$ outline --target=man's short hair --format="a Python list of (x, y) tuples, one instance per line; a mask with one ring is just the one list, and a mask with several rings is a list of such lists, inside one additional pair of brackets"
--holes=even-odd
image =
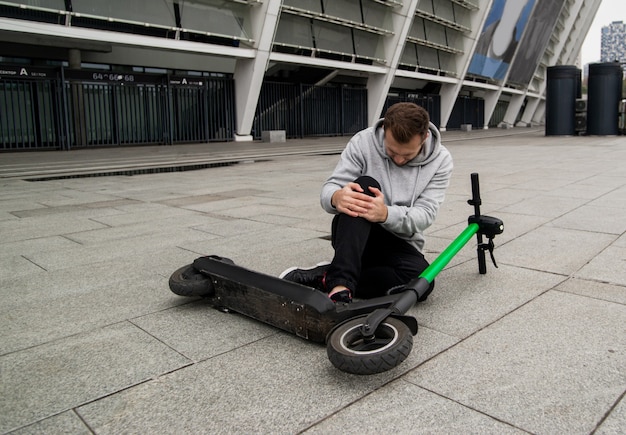
[(427, 111), (421, 107), (413, 103), (407, 102), (400, 102), (389, 107), (384, 116), (383, 125), (386, 131), (388, 131), (393, 135), (394, 139), (400, 143), (407, 143), (416, 135), (425, 135), (429, 128), (430, 119)]

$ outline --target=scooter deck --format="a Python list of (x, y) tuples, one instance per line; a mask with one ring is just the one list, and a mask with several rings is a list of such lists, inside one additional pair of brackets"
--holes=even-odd
[[(312, 288), (255, 271), (224, 261), (219, 256), (206, 256), (195, 259), (193, 266), (196, 270), (211, 279), (214, 291), (210, 301), (216, 308), (224, 308), (250, 317), (306, 339), (321, 343), (325, 342), (330, 331), (339, 324), (354, 317), (367, 315), (378, 309), (392, 307), (402, 298), (401, 294), (383, 296), (367, 300), (355, 301), (351, 303), (333, 303), (326, 294)], [(394, 311), (393, 315), (407, 324), (414, 335), (418, 332), (416, 319)]]
[(197, 258), (193, 264), (194, 268), (211, 278), (215, 292), (212, 297), (214, 306), (229, 309), (312, 341), (323, 343), (329, 331), (338, 323), (350, 317), (350, 313), (331, 301), (326, 294), (305, 286), (251, 270), (244, 267), (222, 261), (212, 256)]

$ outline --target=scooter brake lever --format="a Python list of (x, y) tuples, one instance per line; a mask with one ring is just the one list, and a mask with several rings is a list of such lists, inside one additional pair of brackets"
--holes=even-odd
[(479, 247), (484, 250), (488, 250), (490, 254), (490, 257), (494, 266), (498, 269), (498, 266), (495, 259), (494, 252), (495, 244), (494, 246), (493, 238), (488, 238), (488, 243), (484, 244), (483, 244)]
[(488, 248), (490, 255), (492, 261), (495, 267), (498, 268), (495, 258), (494, 254), (494, 250), (495, 246), (493, 240), (493, 238), (489, 238), (488, 244)]

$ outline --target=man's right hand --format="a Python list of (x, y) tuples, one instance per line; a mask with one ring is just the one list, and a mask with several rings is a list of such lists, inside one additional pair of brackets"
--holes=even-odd
[(356, 217), (367, 214), (373, 207), (373, 202), (375, 198), (365, 193), (358, 183), (351, 182), (334, 193), (331, 199), (331, 203), (340, 213), (344, 213), (352, 217)]

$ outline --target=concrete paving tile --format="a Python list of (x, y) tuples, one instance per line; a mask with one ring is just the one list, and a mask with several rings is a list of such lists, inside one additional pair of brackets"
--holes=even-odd
[[(252, 220), (269, 223), (273, 225), (294, 226), (296, 228), (298, 223), (302, 222), (305, 218), (297, 218), (268, 213), (269, 214), (264, 214), (260, 213), (260, 214), (250, 217), (251, 221)], [(310, 228), (309, 226), (305, 226), (305, 228)]]
[(405, 376), (406, 380), (483, 413), (532, 433), (553, 433), (586, 434), (591, 432), (606, 412), (626, 390), (626, 335), (615, 325), (623, 325), (626, 320), (626, 306), (561, 292), (548, 292), (435, 358)]
[(496, 251), (497, 257), (503, 264), (511, 264), (536, 270), (568, 275), (576, 272), (615, 240), (615, 235), (587, 232), (583, 231), (543, 226), (518, 238), (498, 247)]
[(625, 234), (621, 236), (613, 243), (613, 246), (620, 247), (625, 247), (626, 249), (626, 234)]
[(460, 338), (467, 337), (511, 312), (561, 282), (564, 278), (556, 275), (503, 265), (496, 269), (488, 262), (487, 274), (481, 275), (478, 272), (477, 260), (473, 259), (460, 265), (445, 270), (435, 278), (435, 288), (426, 301), (413, 307), (409, 312), (418, 319), (420, 325)]
[(96, 192), (85, 192), (79, 189), (63, 189), (65, 190), (57, 191), (54, 195), (49, 195), (40, 202), (50, 208), (58, 208), (84, 205), (82, 206), (87, 206), (92, 203), (104, 203), (102, 202), (114, 203), (118, 201), (123, 201), (119, 204), (130, 201), (125, 198), (120, 198), (114, 195), (104, 194)]
[(513, 214), (521, 214), (552, 218), (556, 218), (575, 209), (588, 202), (588, 200), (579, 198), (555, 197), (541, 194), (521, 201), (515, 204), (501, 208), (501, 211)]
[(349, 434), (376, 434), (389, 433), (408, 434), (412, 433), (445, 434), (459, 433), (468, 434), (524, 434), (527, 433), (446, 398), (430, 392), (403, 380), (398, 380), (367, 396), (302, 433), (309, 435), (334, 433)]
[(178, 246), (189, 250), (193, 252), (202, 252), (206, 255), (213, 254), (229, 257), (238, 262), (241, 256), (251, 257), (255, 257), (259, 256), (272, 258), (273, 252), (280, 249), (284, 249), (289, 250), (291, 246), (310, 240), (316, 240), (328, 234), (309, 230), (287, 227), (273, 227), (260, 232), (242, 234), (222, 239), (216, 239), (205, 242), (192, 241), (178, 244)]
[(311, 230), (319, 232), (326, 232), (330, 234), (333, 216), (327, 213), (320, 214), (318, 215), (316, 211), (314, 212), (310, 212), (307, 210), (301, 210), (301, 216), (308, 216), (310, 217), (296, 222), (290, 226), (298, 228)]
[(574, 183), (566, 185), (562, 187), (543, 193), (548, 196), (566, 197), (588, 199), (594, 199), (608, 193), (614, 189), (614, 187), (603, 184), (598, 185), (591, 183), (589, 183), (587, 178), (586, 178)]
[(200, 225), (194, 226), (196, 230), (220, 236), (227, 237), (235, 235), (239, 235), (265, 231), (274, 227), (271, 224), (247, 219), (235, 219), (224, 216), (224, 219), (213, 219)]
[(175, 228), (164, 233), (143, 235), (135, 237), (131, 236), (121, 239), (115, 239), (91, 245), (79, 245), (70, 250), (66, 249), (61, 251), (50, 251), (32, 254), (24, 256), (30, 261), (48, 271), (87, 266), (87, 265), (101, 263), (126, 257), (135, 259), (143, 257), (152, 258), (155, 254), (179, 245), (183, 245), (188, 241), (201, 241), (205, 242), (218, 237), (210, 234), (186, 228), (179, 229)]
[(43, 217), (47, 217), (53, 215), (66, 215), (70, 214), (75, 218), (79, 217), (86, 218), (92, 217), (97, 218), (101, 216), (116, 215), (124, 212), (109, 207), (107, 208), (98, 208), (86, 207), (82, 205), (66, 205), (64, 206), (58, 206), (34, 209), (15, 211), (11, 213), (20, 218)]
[(617, 208), (602, 207), (591, 205), (584, 205), (552, 221), (549, 225), (551, 226), (594, 232), (620, 235), (626, 231), (626, 219), (624, 219), (624, 210)]
[(262, 203), (252, 203), (241, 207), (230, 208), (226, 209), (220, 209), (220, 214), (230, 217), (237, 218), (242, 218), (253, 219), (260, 215), (272, 214), (277, 212), (277, 207), (274, 205), (270, 205)]
[(235, 313), (225, 313), (217, 310), (201, 299), (180, 298), (194, 301), (193, 302), (166, 310), (133, 319), (132, 323), (193, 361), (201, 361), (219, 355), (277, 333), (279, 330), (265, 324)]
[[(515, 184), (514, 188), (533, 192), (548, 192), (561, 189), (575, 181), (580, 180), (580, 174), (570, 175), (569, 177), (564, 175), (563, 173), (558, 173), (554, 177), (552, 171), (547, 171), (542, 168), (541, 172), (536, 172), (535, 175), (529, 174), (530, 178), (525, 181)], [(548, 172), (550, 176), (545, 173)]]
[(584, 179), (578, 183), (586, 185), (596, 186), (600, 188), (606, 188), (611, 190), (625, 186), (626, 186), (626, 178), (607, 175), (607, 173), (602, 173), (588, 177)]
[(11, 255), (3, 253), (0, 256), (0, 263), (2, 264), (2, 268), (0, 268), (0, 283), (4, 280), (10, 280), (22, 276), (30, 276), (46, 272), (39, 266), (33, 263), (26, 258), (20, 255)]
[(576, 277), (599, 280), (610, 283), (626, 286), (626, 247), (610, 246), (593, 258), (580, 270), (575, 275)]
[[(364, 377), (346, 374), (334, 368), (327, 358), (324, 346), (304, 341), (293, 336), (280, 333), (236, 350), (199, 363), (147, 383), (80, 407), (77, 411), (96, 433), (104, 434), (124, 432), (161, 433), (295, 433), (346, 406), (363, 395), (375, 390), (419, 363), (437, 350), (431, 349), (413, 352), (407, 360), (394, 370), (378, 375)], [(445, 336), (430, 331), (431, 342), (446, 341)], [(445, 348), (439, 342), (438, 349)], [(447, 346), (452, 342), (448, 337)]]
[(446, 200), (441, 206), (435, 219), (434, 224), (441, 225), (447, 227), (460, 224), (467, 223), (467, 218), (474, 213), (473, 207), (470, 207), (467, 203), (468, 197), (460, 200), (452, 201)]
[[(178, 216), (147, 222), (140, 222), (136, 224), (125, 225), (118, 227), (108, 227), (85, 231), (68, 235), (67, 238), (84, 245), (90, 245), (118, 240), (143, 236), (171, 234), (181, 230), (185, 228), (196, 229), (196, 227), (216, 222), (221, 222), (221, 220), (204, 214), (195, 214), (187, 216)], [(201, 234), (198, 238), (204, 238)]]
[(614, 435), (623, 433), (624, 429), (626, 426), (626, 400), (623, 395), (618, 404), (613, 408), (608, 416), (594, 433), (600, 435)]
[[(0, 371), (2, 378), (0, 400), (0, 431), (6, 432), (73, 408), (84, 403), (156, 377), (188, 364), (188, 360), (136, 327), (127, 323), (121, 323), (94, 331), (80, 334), (69, 338), (0, 357)], [(142, 364), (135, 364), (139, 359)]]
[(54, 416), (42, 420), (27, 426), (21, 428), (15, 431), (11, 432), (11, 435), (55, 434), (64, 434), (87, 435), (93, 434), (90, 430), (75, 413), (74, 411), (66, 411)]
[(13, 221), (15, 221), (19, 219), (19, 218), (12, 214), (8, 212), (0, 211), (0, 222)]
[(626, 187), (622, 187), (613, 191), (590, 202), (590, 206), (605, 207), (618, 208), (622, 210), (626, 209)]
[(63, 235), (100, 228), (104, 228), (106, 225), (87, 218), (76, 218), (72, 216), (66, 216), (57, 215), (53, 216), (35, 217), (31, 218), (7, 221), (0, 221), (0, 232), (2, 235), (2, 242), (7, 243), (47, 237)]
[[(74, 269), (29, 275), (0, 282), (0, 295), (3, 301), (0, 311), (0, 355), (30, 347), (117, 322), (170, 308), (186, 302), (169, 291), (166, 277), (140, 269), (135, 263), (125, 264), (112, 262), (87, 268)], [(186, 263), (182, 262), (177, 267), (172, 266), (167, 272), (168, 277), (176, 269)]]
[(562, 291), (612, 302), (620, 303), (626, 305), (626, 286), (613, 285), (585, 279), (572, 278), (565, 281), (554, 288), (554, 290)]
[(99, 217), (93, 220), (106, 225), (115, 227), (125, 225), (136, 224), (142, 222), (150, 222), (168, 218), (193, 216), (198, 213), (195, 211), (171, 207), (153, 203), (142, 203), (137, 206), (132, 205), (126, 207), (126, 213), (119, 213), (115, 215)]
[(247, 207), (268, 206), (264, 205), (265, 199), (254, 197), (238, 197), (236, 198), (226, 198), (222, 200), (195, 204), (186, 205), (184, 209), (192, 211), (207, 213), (218, 213), (232, 217), (245, 217), (250, 215), (248, 214), (240, 215), (234, 214), (237, 210), (244, 214)]
[(331, 261), (334, 254), (330, 241), (322, 238), (313, 238), (284, 246), (284, 248), (273, 250), (272, 255), (260, 255), (256, 253), (252, 255), (238, 255), (239, 261), (247, 267), (274, 276), (278, 276), (286, 269), (293, 266), (300, 267), (309, 267), (324, 261)]
[(41, 198), (37, 196), (33, 198), (20, 195), (16, 193), (15, 197), (10, 197), (0, 198), (0, 212), (5, 213), (10, 213), (17, 210), (33, 210), (37, 209), (46, 208), (45, 206), (40, 203), (41, 199), (45, 198), (45, 195), (41, 195)]
[(481, 199), (484, 204), (512, 205), (522, 201), (536, 196), (536, 192), (530, 190), (511, 188), (507, 186), (494, 190), (484, 192), (481, 185)]

